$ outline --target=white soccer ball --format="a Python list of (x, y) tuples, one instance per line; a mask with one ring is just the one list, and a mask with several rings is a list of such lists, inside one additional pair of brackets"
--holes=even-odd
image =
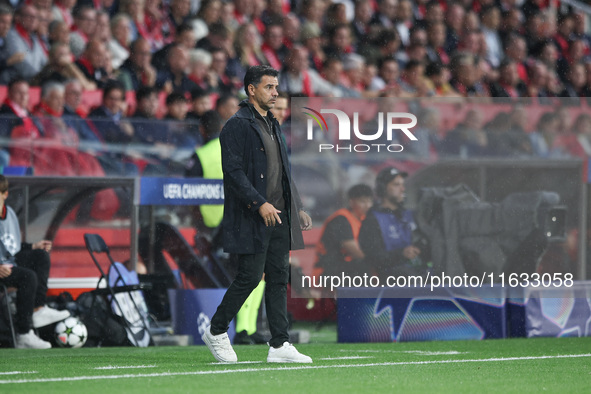
[(60, 347), (79, 348), (83, 346), (87, 339), (88, 335), (86, 326), (76, 317), (69, 317), (55, 325), (55, 330), (56, 342)]

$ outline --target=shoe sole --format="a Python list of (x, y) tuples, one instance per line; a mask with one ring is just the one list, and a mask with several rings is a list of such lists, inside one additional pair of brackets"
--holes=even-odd
[(281, 359), (277, 359), (273, 358), (269, 359), (268, 357), (267, 362), (272, 363), (313, 363), (313, 361), (312, 360), (300, 361), (291, 360)]
[(216, 360), (222, 363), (229, 363), (227, 364), (235, 363), (238, 361), (236, 360), (226, 360), (219, 355), (214, 349), (212, 345), (206, 335), (207, 334), (204, 334), (201, 339), (206, 345)]

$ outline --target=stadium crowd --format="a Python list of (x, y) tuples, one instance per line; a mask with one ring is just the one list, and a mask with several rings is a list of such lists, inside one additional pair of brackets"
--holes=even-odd
[[(63, 174), (95, 175), (178, 172), (170, 153), (178, 147), (192, 152), (203, 141), (195, 121), (207, 110), (216, 109), (225, 122), (237, 109), (246, 68), (265, 63), (280, 70), (280, 90), (289, 95), (355, 98), (392, 97), (538, 97), (591, 97), (591, 36), (585, 31), (585, 13), (544, 0), (343, 0), (336, 2), (317, 0), (167, 0), (4, 0), (0, 5), (0, 91), (5, 84), (6, 97), (0, 110), (0, 137), (13, 142), (0, 152), (0, 164), (25, 165), (33, 163), (35, 168), (57, 162)], [(485, 133), (476, 113), (468, 112), (463, 120), (442, 136), (440, 128), (429, 126), (429, 110), (422, 122), (430, 144), (412, 148), (418, 153), (486, 155), (590, 156), (591, 150), (591, 118), (584, 114), (574, 122), (550, 111), (533, 131), (529, 123), (525, 128), (518, 108), (490, 121)], [(133, 151), (117, 152), (100, 150), (103, 143), (152, 144), (151, 150), (139, 161)], [(81, 98), (100, 92), (96, 108), (86, 108)], [(33, 87), (40, 87), (40, 98), (33, 104), (28, 99)], [(47, 141), (39, 147), (31, 148), (31, 139)]]

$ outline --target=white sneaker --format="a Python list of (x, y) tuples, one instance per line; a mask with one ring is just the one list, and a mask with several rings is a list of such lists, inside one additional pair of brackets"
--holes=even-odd
[(45, 306), (40, 309), (34, 312), (32, 316), (33, 323), (33, 327), (36, 328), (43, 327), (63, 320), (70, 316), (70, 312), (66, 310), (56, 310), (51, 308), (47, 306)]
[(210, 327), (209, 325), (202, 336), (202, 340), (207, 346), (215, 358), (217, 360), (223, 363), (233, 363), (237, 362), (237, 356), (232, 347), (227, 333), (216, 335), (211, 334)]
[(298, 351), (293, 345), (288, 342), (284, 342), (283, 346), (277, 349), (271, 346), (268, 353), (267, 362), (280, 363), (311, 363), (313, 362), (311, 358), (298, 352)]
[(18, 334), (16, 340), (16, 348), (21, 348), (21, 349), (25, 348), (38, 349), (48, 349), (52, 347), (50, 343), (42, 340), (35, 334), (33, 330), (29, 330), (29, 332), (25, 334)]

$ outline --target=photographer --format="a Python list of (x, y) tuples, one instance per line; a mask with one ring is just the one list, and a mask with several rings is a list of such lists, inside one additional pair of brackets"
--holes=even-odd
[(385, 279), (388, 275), (421, 275), (425, 273), (425, 268), (420, 258), (422, 250), (413, 243), (413, 233), (417, 228), (412, 212), (404, 208), (405, 192), (405, 180), (407, 173), (399, 171), (395, 168), (389, 167), (382, 170), (376, 178), (376, 194), (381, 200), (380, 205), (371, 209), (362, 224), (359, 235), (359, 244), (365, 256), (365, 262), (368, 271)]

